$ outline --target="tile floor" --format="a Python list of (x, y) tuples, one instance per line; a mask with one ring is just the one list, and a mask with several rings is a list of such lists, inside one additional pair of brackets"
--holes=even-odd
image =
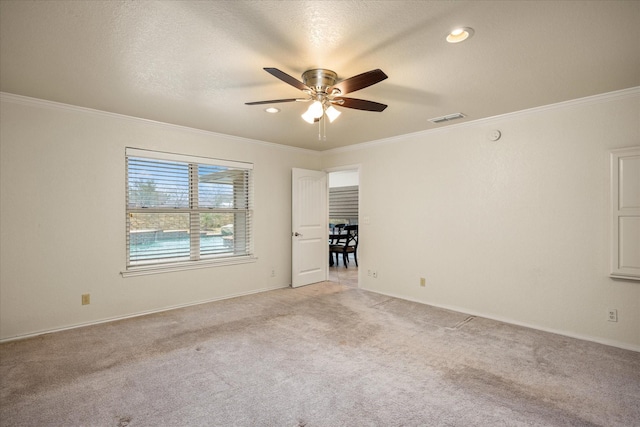
[(339, 266), (334, 265), (329, 267), (329, 281), (336, 282), (348, 286), (358, 288), (358, 267), (355, 266), (355, 262), (351, 260), (348, 267), (344, 267), (341, 262)]

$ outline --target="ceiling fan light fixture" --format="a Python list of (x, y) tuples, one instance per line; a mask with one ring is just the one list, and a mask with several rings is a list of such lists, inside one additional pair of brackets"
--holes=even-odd
[(342, 113), (332, 106), (329, 106), (326, 110), (325, 112), (330, 122), (331, 123)]
[(280, 112), (280, 109), (273, 107), (268, 107), (270, 108), (266, 108), (265, 111), (272, 114)]
[(323, 114), (324, 110), (323, 104), (321, 101), (315, 100), (310, 106), (308, 110), (309, 113), (313, 115), (314, 118), (321, 118)]
[(314, 123), (314, 119), (315, 119), (313, 115), (309, 113), (308, 109), (306, 112), (301, 115), (301, 116), (307, 123), (312, 124)]
[(475, 31), (469, 27), (462, 27), (455, 29), (448, 34), (445, 40), (450, 43), (458, 43), (464, 41), (473, 36)]
[(307, 110), (301, 117), (309, 123), (313, 124), (315, 120), (320, 118), (323, 116), (324, 112), (323, 104), (317, 100), (311, 104)]

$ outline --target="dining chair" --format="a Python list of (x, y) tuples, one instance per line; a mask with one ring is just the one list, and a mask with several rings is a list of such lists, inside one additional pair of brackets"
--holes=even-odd
[(336, 264), (337, 266), (339, 263), (339, 256), (341, 253), (345, 267), (348, 267), (349, 258), (349, 254), (353, 253), (356, 266), (358, 266), (357, 254), (358, 242), (358, 225), (346, 225), (344, 228), (345, 243), (330, 244), (329, 250), (331, 261), (332, 259), (332, 255), (335, 254)]
[(346, 237), (345, 235), (343, 238), (343, 231), (346, 226), (347, 225), (343, 223), (341, 224), (335, 224), (331, 229), (331, 235), (330, 244), (339, 244), (341, 240), (345, 239)]

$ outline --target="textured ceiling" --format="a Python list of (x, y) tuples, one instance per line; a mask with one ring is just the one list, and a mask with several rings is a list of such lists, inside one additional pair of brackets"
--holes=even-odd
[[(632, 1), (324, 1), (0, 1), (0, 6), (0, 91), (7, 92), (222, 133), (316, 150), (323, 150), (445, 126), (431, 124), (427, 119), (461, 111), (468, 121), (640, 85), (640, 2)], [(295, 103), (278, 104), (280, 114), (266, 114), (263, 106), (245, 106), (244, 102), (298, 97), (303, 93), (266, 73), (262, 67), (275, 67), (297, 78), (308, 68), (329, 68), (345, 78), (380, 67), (390, 78), (351, 95), (390, 105), (381, 113), (342, 109), (343, 114), (326, 128), (327, 141), (318, 141), (318, 129), (299, 118), (309, 104)], [(459, 25), (475, 28), (475, 36), (463, 43), (452, 45), (445, 42), (446, 33)]]

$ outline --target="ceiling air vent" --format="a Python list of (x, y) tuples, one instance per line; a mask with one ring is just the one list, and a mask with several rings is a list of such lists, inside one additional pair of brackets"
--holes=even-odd
[(466, 117), (464, 114), (460, 113), (454, 113), (448, 115), (429, 119), (429, 121), (435, 124), (440, 123), (446, 122)]

